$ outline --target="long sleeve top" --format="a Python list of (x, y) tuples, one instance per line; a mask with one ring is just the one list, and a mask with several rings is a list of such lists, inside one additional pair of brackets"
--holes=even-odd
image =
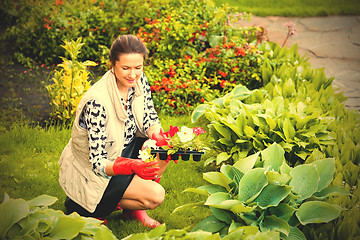
[[(82, 111), (79, 121), (80, 126), (87, 129), (89, 142), (89, 161), (91, 162), (93, 171), (98, 175), (109, 178), (105, 172), (105, 168), (108, 162), (107, 153), (105, 149), (105, 142), (107, 139), (107, 134), (105, 130), (106, 114), (105, 108), (97, 100), (89, 100), (86, 104)], [(151, 95), (151, 90), (145, 75), (139, 79), (142, 84), (145, 97), (144, 110), (144, 133), (153, 125), (157, 123), (159, 124), (159, 119), (154, 107)], [(126, 108), (128, 116), (125, 123), (124, 146), (125, 147), (134, 139), (137, 129), (132, 109), (132, 102), (135, 92), (134, 88), (129, 88), (127, 103), (121, 97), (121, 102)]]

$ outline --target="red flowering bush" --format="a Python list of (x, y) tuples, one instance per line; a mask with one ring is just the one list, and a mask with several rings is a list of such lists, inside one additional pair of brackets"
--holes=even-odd
[(2, 5), (1, 9), (15, 24), (7, 28), (2, 37), (12, 43), (14, 49), (19, 60), (44, 63), (48, 65), (54, 64), (60, 61), (59, 56), (64, 56), (64, 51), (60, 46), (64, 40), (70, 41), (82, 37), (84, 44), (79, 60), (85, 60), (89, 59), (98, 62), (103, 54), (103, 49), (99, 46), (109, 46), (115, 37), (123, 33), (131, 32), (138, 28), (144, 24), (144, 16), (151, 17), (156, 11), (151, 9), (157, 8), (160, 4), (161, 0), (131, 0), (125, 1), (99, 0), (85, 0), (81, 1), (71, 0), (53, 0), (55, 1), (43, 0), (32, 1), (22, 0), (16, 1), (6, 1), (6, 4)]

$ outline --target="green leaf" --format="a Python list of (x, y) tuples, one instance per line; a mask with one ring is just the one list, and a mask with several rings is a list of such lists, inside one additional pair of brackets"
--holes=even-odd
[(102, 225), (98, 231), (96, 233), (93, 238), (95, 240), (104, 240), (102, 239), (111, 240), (117, 240), (116, 236), (106, 227)]
[(209, 106), (208, 104), (200, 104), (202, 105), (198, 105), (193, 111), (191, 115), (191, 119), (192, 123), (195, 123), (204, 113)]
[(137, 234), (132, 234), (128, 236), (125, 238), (122, 239), (124, 240), (152, 240), (148, 237), (147, 233), (135, 233)]
[(285, 152), (281, 146), (276, 143), (274, 143), (271, 145), (262, 151), (261, 150), (262, 159), (264, 162), (263, 168), (264, 167), (265, 168), (269, 167), (269, 170), (273, 170), (278, 171), (280, 167), (283, 163), (285, 158), (284, 159), (284, 154)]
[(266, 117), (266, 121), (270, 128), (270, 130), (271, 130), (275, 129), (276, 125), (276, 122), (270, 117)]
[(295, 130), (292, 124), (291, 125), (291, 121), (287, 118), (286, 118), (283, 123), (283, 129), (284, 135), (287, 140), (292, 140), (295, 136)]
[(268, 183), (265, 173), (266, 170), (263, 168), (255, 168), (257, 169), (252, 169), (246, 173), (245, 174), (240, 181), (239, 186), (239, 192), (238, 199), (243, 202), (247, 203), (252, 201), (259, 195), (262, 190)]
[(244, 213), (254, 212), (253, 211), (255, 210), (256, 206), (256, 205), (249, 207), (251, 206), (247, 206), (243, 204), (243, 203), (239, 201), (240, 203), (237, 204), (232, 207), (231, 207), (230, 211), (231, 211), (235, 214), (240, 215)]
[(77, 236), (81, 230), (82, 230), (86, 223), (83, 219), (79, 218), (75, 218), (70, 216), (60, 216), (58, 221), (57, 223), (52, 230), (49, 236), (50, 238), (55, 239), (71, 239)]
[(334, 205), (326, 202), (318, 201), (309, 201), (304, 203), (303, 203), (295, 213), (301, 224), (305, 225), (309, 223), (325, 223), (333, 220), (338, 217), (341, 211), (341, 209), (338, 205)]
[(7, 201), (3, 201), (0, 205), (0, 238), (4, 240), (8, 230), (16, 223), (27, 216), (29, 213), (29, 206), (27, 202), (23, 199), (8, 199)]
[(259, 207), (263, 209), (265, 209), (271, 206), (276, 206), (287, 196), (288, 196), (292, 188), (288, 186), (281, 186), (272, 184), (268, 184), (254, 200), (254, 202), (257, 202)]
[(269, 183), (284, 185), (288, 183), (291, 178), (290, 175), (286, 174), (281, 174), (278, 172), (273, 171), (269, 171), (266, 173), (266, 177), (268, 178)]
[(280, 203), (278, 206), (274, 207), (270, 207), (268, 210), (271, 215), (274, 215), (288, 222), (290, 218), (294, 213), (295, 212), (295, 208), (292, 207), (285, 203)]
[(303, 165), (299, 165), (290, 171), (290, 175), (292, 178), (289, 184), (289, 185), (294, 188), (292, 189), (301, 196), (299, 200), (301, 200), (306, 199), (310, 197), (317, 191), (318, 185), (320, 178), (318, 173), (315, 167), (311, 165), (307, 164)]
[(286, 236), (289, 234), (290, 228), (289, 224), (285, 221), (282, 219), (275, 216), (265, 216), (264, 220), (260, 223), (260, 229), (263, 233), (264, 232), (267, 230), (274, 231), (278, 231), (286, 235)]
[(148, 232), (148, 237), (151, 238), (155, 238), (159, 237), (165, 233), (166, 231), (166, 224), (164, 223)]
[(210, 195), (209, 194), (207, 190), (205, 189), (193, 188), (190, 188), (186, 189), (182, 192), (191, 192), (206, 196)]
[(206, 172), (208, 173), (204, 173), (203, 176), (204, 180), (205, 180), (213, 184), (219, 185), (224, 187), (228, 190), (230, 190), (229, 185), (232, 181), (232, 180), (227, 177), (223, 174), (218, 172)]
[(303, 232), (296, 227), (294, 227), (290, 226), (290, 231), (288, 236), (282, 235), (281, 237), (286, 240), (307, 240), (306, 237)]
[(192, 230), (192, 232), (194, 232), (198, 230), (215, 233), (222, 229), (226, 224), (226, 223), (217, 219), (214, 215), (210, 215), (210, 216), (203, 220), (195, 226)]
[(215, 206), (222, 203), (223, 202), (231, 199), (229, 194), (227, 193), (220, 192), (212, 194), (207, 198), (207, 199), (204, 205)]
[(172, 213), (175, 213), (182, 210), (189, 208), (191, 208), (199, 206), (203, 206), (205, 203), (205, 201), (202, 201), (193, 203), (185, 204), (174, 209)]
[(350, 193), (344, 188), (340, 186), (331, 186), (324, 188), (319, 192), (314, 193), (314, 197), (318, 199), (325, 199), (329, 197), (335, 196), (346, 195), (350, 195)]
[(228, 211), (214, 207), (210, 207), (210, 210), (215, 217), (221, 221), (228, 223), (226, 224), (231, 224), (232, 220), (233, 216), (234, 217), (233, 213), (231, 216), (231, 213)]
[(335, 159), (333, 158), (328, 158), (320, 160), (319, 160), (312, 163), (316, 168), (319, 174), (320, 179), (317, 191), (320, 191), (326, 187), (332, 182), (334, 173), (335, 173)]
[(217, 123), (214, 123), (212, 124), (217, 132), (225, 138), (227, 139), (231, 139), (231, 132), (228, 128), (221, 124)]
[(256, 152), (256, 153), (249, 156), (243, 159), (238, 160), (233, 166), (239, 170), (243, 173), (246, 173), (253, 168), (259, 156), (260, 152)]
[(217, 185), (206, 185), (198, 187), (199, 190), (203, 190), (203, 189), (207, 191), (210, 195), (211, 194), (218, 192), (227, 192), (227, 189), (225, 187)]
[(225, 152), (221, 152), (217, 157), (216, 160), (216, 164), (218, 165), (223, 162), (227, 160), (232, 156), (230, 155), (229, 154)]
[(58, 199), (55, 197), (47, 195), (41, 195), (33, 199), (28, 201), (29, 206), (37, 206), (39, 207), (46, 206), (46, 207), (51, 205), (55, 203)]
[(244, 132), (246, 136), (251, 137), (255, 135), (256, 134), (255, 130), (251, 127), (247, 125), (244, 127)]

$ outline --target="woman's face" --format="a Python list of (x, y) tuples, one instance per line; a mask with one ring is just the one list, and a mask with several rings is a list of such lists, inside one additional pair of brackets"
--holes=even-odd
[(114, 71), (117, 79), (117, 83), (120, 91), (121, 90), (127, 91), (129, 88), (134, 87), (137, 81), (140, 77), (143, 71), (143, 67), (144, 59), (143, 55), (138, 53), (132, 53), (128, 54), (122, 54), (119, 56), (119, 60), (115, 62), (114, 67)]

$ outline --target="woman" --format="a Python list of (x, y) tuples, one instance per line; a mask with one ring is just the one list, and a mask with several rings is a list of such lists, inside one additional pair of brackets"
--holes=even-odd
[(158, 146), (166, 144), (167, 140), (162, 131), (158, 117), (153, 105), (150, 88), (146, 78), (143, 72), (144, 62), (148, 52), (143, 42), (134, 35), (124, 35), (117, 38), (113, 43), (110, 49), (109, 57), (112, 67), (105, 75), (86, 92), (78, 106), (70, 140), (63, 152), (59, 161), (60, 168), (59, 181), (67, 196), (65, 203), (68, 212), (77, 212), (82, 216), (99, 218), (103, 219), (115, 210), (122, 209), (126, 217), (134, 218), (142, 222), (144, 226), (157, 227), (160, 223), (150, 218), (144, 210), (154, 209), (163, 202), (165, 194), (163, 187), (157, 183), (167, 166), (167, 162), (159, 160), (157, 155), (157, 162), (146, 163), (138, 159), (139, 150), (144, 149), (149, 139), (155, 140)]

